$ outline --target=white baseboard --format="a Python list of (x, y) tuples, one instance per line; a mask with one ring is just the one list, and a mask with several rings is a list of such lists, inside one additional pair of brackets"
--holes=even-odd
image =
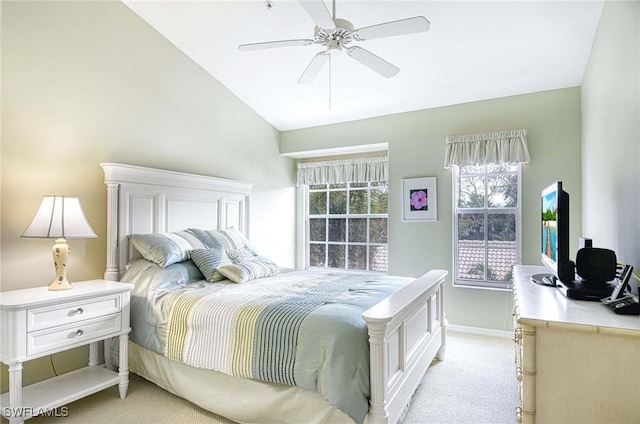
[(450, 324), (447, 328), (447, 331), (463, 333), (489, 336), (509, 339), (513, 337), (513, 331), (507, 331), (475, 327), (458, 325), (454, 325)]

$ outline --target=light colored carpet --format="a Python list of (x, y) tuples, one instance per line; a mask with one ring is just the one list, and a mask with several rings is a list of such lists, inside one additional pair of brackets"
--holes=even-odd
[[(185, 424), (234, 424), (233, 422), (213, 414), (178, 397), (134, 374), (130, 374), (130, 382), (126, 399), (120, 399), (117, 386), (111, 387), (87, 397), (71, 403), (65, 407), (69, 409), (58, 408), (55, 413), (59, 415), (67, 414), (67, 416), (50, 417), (40, 416), (25, 421), (26, 424), (43, 424), (47, 423), (62, 424)], [(8, 422), (3, 417), (2, 424)]]
[[(417, 390), (403, 424), (486, 423), (515, 423), (515, 407), (518, 400), (514, 366), (514, 352), (512, 343), (509, 339), (449, 332), (445, 361), (434, 363), (427, 372), (424, 383)], [(53, 418), (41, 416), (28, 420), (28, 424), (56, 423), (73, 424), (109, 424), (113, 423), (126, 424), (200, 423), (215, 424), (233, 424), (232, 422), (208, 412), (132, 374), (127, 397), (123, 400), (119, 399), (117, 388), (113, 387), (67, 405), (68, 417)]]
[(444, 361), (435, 363), (428, 369), (422, 384), (416, 392), (403, 424), (448, 423), (492, 424), (515, 423), (515, 410), (518, 403), (518, 388), (515, 375), (514, 346), (510, 339), (466, 334), (449, 331)]

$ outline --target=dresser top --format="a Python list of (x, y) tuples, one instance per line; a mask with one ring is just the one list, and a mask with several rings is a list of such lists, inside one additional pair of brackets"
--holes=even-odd
[(584, 327), (581, 329), (600, 331), (604, 329), (608, 332), (615, 332), (620, 331), (624, 333), (633, 332), (640, 336), (640, 316), (632, 316), (618, 315), (608, 309), (598, 301), (592, 301), (576, 300), (568, 298), (557, 288), (539, 285), (531, 282), (531, 275), (549, 272), (544, 266), (518, 265), (514, 268), (514, 278), (520, 317), (519, 322), (534, 325)]
[(73, 288), (68, 290), (54, 291), (50, 291), (47, 286), (0, 292), (0, 309), (12, 309), (60, 303), (106, 295), (127, 292), (133, 288), (133, 284), (102, 280), (88, 280), (90, 281), (76, 282), (72, 283)]

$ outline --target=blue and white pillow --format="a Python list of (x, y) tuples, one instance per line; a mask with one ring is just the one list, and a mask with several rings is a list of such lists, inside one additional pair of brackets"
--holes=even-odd
[(220, 247), (212, 247), (214, 248), (195, 249), (190, 252), (191, 258), (207, 281), (214, 282), (226, 279), (219, 271), (219, 267), (232, 264), (232, 261), (229, 257), (226, 250)]
[(147, 234), (133, 234), (129, 236), (132, 244), (135, 248), (145, 259), (158, 265), (164, 268), (174, 263), (181, 262), (190, 259), (190, 251), (193, 249), (202, 249), (208, 246), (192, 233), (188, 231), (181, 231), (179, 232), (153, 233)]
[(267, 258), (261, 257), (253, 257), (251, 259), (236, 263), (221, 266), (218, 268), (218, 272), (230, 280), (236, 283), (242, 283), (246, 281), (278, 274), (280, 270), (276, 264)]
[(245, 248), (253, 255), (257, 255), (256, 250), (250, 242), (238, 229), (233, 227), (222, 230), (205, 230), (192, 228), (188, 230), (192, 233), (210, 248), (220, 247), (228, 251)]

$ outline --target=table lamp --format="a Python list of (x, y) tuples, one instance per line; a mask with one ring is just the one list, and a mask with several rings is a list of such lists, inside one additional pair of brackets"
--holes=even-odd
[(56, 279), (48, 286), (48, 290), (64, 290), (73, 288), (66, 277), (67, 267), (67, 260), (70, 250), (66, 239), (79, 238), (93, 238), (97, 237), (84, 215), (78, 198), (62, 196), (44, 196), (41, 204), (31, 223), (20, 237), (35, 238), (53, 238), (57, 239), (52, 249), (54, 263), (56, 271)]

